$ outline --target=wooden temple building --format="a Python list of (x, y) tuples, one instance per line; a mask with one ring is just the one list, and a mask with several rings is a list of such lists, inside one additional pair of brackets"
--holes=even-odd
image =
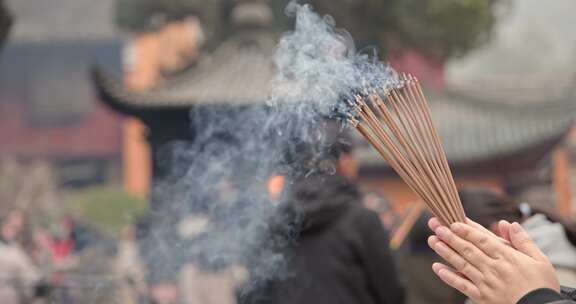
[[(239, 1), (231, 16), (234, 29), (230, 37), (208, 56), (200, 57), (195, 67), (175, 77), (170, 77), (154, 84), (154, 76), (148, 77), (148, 87), (132, 87), (97, 70), (93, 74), (95, 85), (102, 101), (117, 111), (130, 117), (141, 125), (128, 135), (143, 151), (150, 150), (149, 154), (133, 155), (137, 150), (133, 144), (126, 155), (138, 163), (124, 164), (125, 178), (144, 178), (149, 166), (152, 179), (161, 177), (162, 168), (156, 153), (166, 144), (178, 140), (191, 140), (189, 111), (193, 107), (216, 106), (239, 106), (264, 103), (274, 70), (272, 56), (277, 39), (271, 29), (272, 14), (264, 1)], [(555, 201), (562, 212), (570, 212), (571, 207), (568, 169), (569, 163), (562, 151), (562, 144), (572, 126), (572, 120), (576, 115), (576, 98), (572, 96), (552, 101), (546, 99), (526, 105), (446, 90), (439, 92), (430, 92), (429, 97), (434, 118), (441, 135), (449, 160), (459, 184), (479, 184), (518, 194), (528, 188), (545, 186), (554, 190), (555, 196), (543, 203), (552, 205)], [(366, 143), (359, 145), (356, 154), (361, 166), (360, 182), (369, 191), (381, 192), (400, 208), (416, 200), (415, 196)], [(154, 56), (154, 37), (148, 35), (135, 41), (141, 55)], [(128, 76), (128, 85), (133, 73), (154, 73), (150, 64), (155, 59), (141, 58)], [(146, 185), (147, 181), (124, 181), (128, 183)]]
[[(34, 0), (7, 1), (6, 6), (14, 17), (15, 21), (0, 56), (0, 157), (24, 163), (41, 162), (50, 166), (59, 185), (63, 187), (75, 187), (109, 186), (116, 184), (120, 177), (121, 133), (122, 117), (99, 102), (95, 97), (91, 80), (87, 72), (92, 64), (96, 62), (110, 70), (118, 70), (121, 65), (123, 42), (113, 25), (111, 8), (114, 0), (93, 1), (85, 0), (38, 2)], [(5, 34), (4, 14), (0, 13), (0, 36)], [(90, 14), (86, 15), (86, 7), (90, 7)]]
[[(178, 140), (192, 140), (191, 124), (189, 115), (191, 107), (233, 105), (249, 105), (262, 104), (266, 101), (269, 84), (274, 72), (271, 59), (277, 42), (275, 34), (271, 32), (272, 14), (268, 6), (263, 3), (249, 1), (240, 3), (231, 15), (231, 22), (234, 28), (232, 35), (210, 54), (196, 59), (192, 57), (187, 59), (197, 61), (195, 67), (174, 77), (162, 78), (163, 62), (165, 54), (161, 52), (166, 36), (163, 30), (142, 34), (133, 41), (133, 65), (123, 81), (111, 78), (96, 70), (92, 74), (102, 101), (114, 109), (130, 117), (126, 123), (124, 138), (124, 185), (128, 191), (141, 196), (146, 195), (153, 179), (161, 177), (162, 173), (167, 171), (160, 167), (158, 153), (165, 145)], [(176, 32), (170, 36), (179, 39), (184, 33), (176, 33), (192, 27), (179, 25), (192, 19), (178, 19), (169, 23), (164, 27)], [(171, 54), (178, 54), (178, 50), (170, 50)], [(196, 36), (197, 31), (185, 35)], [(193, 48), (189, 45), (183, 48)]]

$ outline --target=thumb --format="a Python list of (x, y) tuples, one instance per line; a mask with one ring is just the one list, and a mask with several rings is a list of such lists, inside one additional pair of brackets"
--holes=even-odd
[(537, 260), (542, 260), (544, 256), (540, 250), (535, 244), (532, 239), (521, 225), (516, 222), (510, 225), (509, 230), (510, 241), (513, 247), (519, 251)]

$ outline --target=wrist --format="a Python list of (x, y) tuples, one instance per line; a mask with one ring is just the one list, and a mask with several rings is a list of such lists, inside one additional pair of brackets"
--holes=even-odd
[(540, 288), (531, 291), (522, 297), (516, 304), (543, 304), (561, 300), (565, 300), (564, 299), (561, 294), (556, 291), (552, 289), (546, 288)]

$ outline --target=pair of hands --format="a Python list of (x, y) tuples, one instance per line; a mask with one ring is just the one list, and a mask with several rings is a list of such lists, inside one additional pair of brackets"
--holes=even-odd
[(541, 288), (548, 288), (559, 291), (560, 287), (553, 267), (549, 260), (536, 246), (525, 230), (517, 223), (511, 223), (504, 221), (498, 222), (499, 236), (467, 218), (467, 223), (453, 223), (449, 228), (441, 224), (438, 219), (432, 218), (428, 224), (435, 234), (429, 237), (428, 242), (429, 246), (445, 260), (450, 266), (440, 263), (434, 263), (432, 267), (437, 276), (447, 284), (463, 293), (477, 304), (515, 304), (525, 295), (533, 290)]

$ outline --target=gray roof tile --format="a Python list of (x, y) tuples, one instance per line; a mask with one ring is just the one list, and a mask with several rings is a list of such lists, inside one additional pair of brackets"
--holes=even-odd
[(272, 57), (276, 41), (274, 36), (267, 32), (254, 32), (236, 36), (225, 42), (208, 57), (201, 59), (197, 67), (150, 90), (140, 93), (127, 91), (120, 82), (102, 75), (97, 76), (96, 81), (101, 90), (122, 102), (136, 107), (159, 108), (187, 107), (202, 104), (246, 104), (264, 102), (268, 97), (270, 85), (274, 72)]

